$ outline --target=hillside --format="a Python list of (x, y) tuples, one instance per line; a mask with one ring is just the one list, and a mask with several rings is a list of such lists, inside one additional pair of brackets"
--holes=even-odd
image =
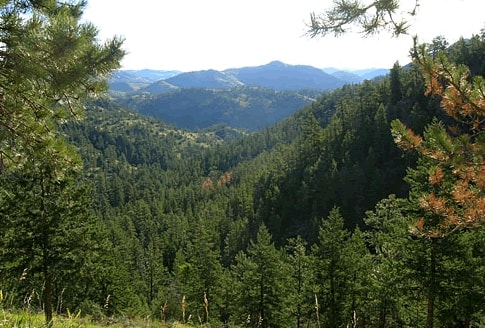
[[(58, 119), (59, 155), (78, 150), (83, 164), (73, 156), (71, 163), (50, 175), (33, 175), (24, 167), (42, 167), (42, 161), (25, 161), (20, 169), (0, 176), (0, 216), (9, 225), (1, 225), (0, 304), (7, 322), (12, 309), (32, 314), (43, 311), (43, 303), (35, 298), (45, 290), (41, 264), (53, 263), (51, 294), (60, 318), (71, 318), (74, 313), (93, 321), (130, 326), (136, 320), (147, 325), (174, 326), (181, 321), (191, 326), (216, 327), (427, 327), (481, 327), (485, 322), (483, 303), (485, 296), (485, 231), (483, 225), (460, 228), (454, 220), (451, 233), (433, 235), (452, 215), (483, 215), (485, 143), (483, 117), (484, 95), (485, 39), (478, 36), (441, 51), (437, 62), (425, 46), (421, 58), (431, 67), (453, 62), (428, 81), (418, 63), (401, 67), (396, 63), (386, 76), (329, 90), (291, 91), (245, 86), (225, 88), (180, 88), (157, 95), (149, 92), (109, 95), (86, 102), (85, 118)], [(445, 72), (450, 71), (464, 87), (441, 103), (440, 82), (455, 90)], [(481, 121), (469, 125), (446, 114), (442, 107), (451, 105), (451, 114), (474, 113)], [(223, 84), (226, 75), (212, 71), (200, 73)], [(39, 247), (54, 242), (57, 257)], [(80, 171), (69, 181), (57, 178), (76, 170)], [(430, 80), (438, 93), (424, 93)], [(45, 228), (32, 233), (28, 230), (34, 223)], [(80, 245), (73, 251), (65, 251), (77, 240)], [(480, 201), (469, 205), (468, 198), (479, 196)], [(53, 208), (50, 217), (41, 212), (48, 207)], [(53, 227), (53, 223), (69, 219), (63, 226)], [(23, 324), (28, 318), (6, 324)], [(264, 120), (284, 114), (270, 123)], [(251, 69), (240, 74), (259, 74)], [(475, 85), (466, 84), (476, 75)], [(469, 66), (469, 75), (459, 75)], [(41, 199), (40, 205), (31, 199)]]
[[(179, 73), (171, 71), (118, 71), (110, 83), (111, 95), (119, 102), (132, 108), (139, 113), (158, 118), (167, 123), (186, 129), (202, 129), (221, 124), (254, 131), (277, 122), (318, 98), (324, 92), (349, 84), (361, 82), (362, 77), (350, 72), (336, 71), (331, 74), (310, 66), (290, 65), (275, 61), (266, 65), (231, 69), (221, 71), (209, 70)], [(168, 78), (152, 81), (161, 76)]]
[(280, 91), (259, 87), (238, 87), (229, 89), (207, 89), (197, 88), (179, 89), (173, 92), (156, 95), (127, 96), (117, 99), (122, 103), (134, 109), (141, 114), (147, 115), (158, 118), (167, 123), (172, 124), (180, 128), (191, 129), (203, 129), (214, 125), (223, 124), (233, 127), (250, 130), (257, 130), (273, 124), (290, 115), (299, 109), (313, 101), (320, 93), (314, 90), (288, 91)]

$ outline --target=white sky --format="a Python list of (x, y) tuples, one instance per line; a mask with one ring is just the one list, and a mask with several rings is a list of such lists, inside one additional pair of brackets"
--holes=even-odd
[[(383, 33), (373, 38), (363, 38), (357, 33), (335, 38), (329, 35), (324, 38), (309, 39), (305, 34), (311, 11), (319, 13), (332, 4), (331, 0), (118, 0), (89, 0), (84, 18), (98, 27), (100, 39), (104, 40), (115, 35), (125, 38), (124, 48), (128, 53), (122, 63), (124, 69), (152, 69), (188, 71), (210, 69), (223, 70), (229, 68), (263, 65), (276, 59), (289, 64), (311, 65), (319, 68), (332, 67), (343, 69), (380, 68), (390, 68), (397, 59), (403, 65), (409, 61), (408, 53), (412, 45), (412, 36), (402, 36), (397, 39)], [(485, 26), (485, 0), (420, 0), (421, 5), (417, 16), (412, 22), (411, 35), (417, 34), (422, 42), (429, 42), (438, 35), (444, 35), (451, 44), (461, 36), (466, 37), (479, 33)], [(415, 0), (400, 0), (406, 7), (402, 9), (411, 9)]]

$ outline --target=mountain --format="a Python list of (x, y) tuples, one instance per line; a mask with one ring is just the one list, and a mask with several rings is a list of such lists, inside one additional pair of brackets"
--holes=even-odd
[(160, 94), (167, 93), (172, 91), (176, 91), (180, 88), (176, 86), (172, 84), (171, 84), (165, 80), (161, 80), (150, 84), (142, 89), (138, 91), (147, 92), (153, 94)]
[(230, 69), (225, 71), (233, 75), (244, 84), (250, 86), (260, 86), (277, 90), (294, 90), (309, 89), (326, 90), (338, 88), (345, 84), (345, 82), (312, 66), (300, 65), (291, 65), (285, 64), (279, 61), (274, 61), (265, 65), (253, 67), (246, 67), (234, 69)]
[(158, 94), (172, 91), (183, 88), (228, 89), (241, 86), (257, 86), (280, 91), (285, 90), (292, 90), (313, 89), (322, 91), (335, 89), (347, 84), (355, 84), (379, 75), (384, 75), (388, 73), (388, 69), (373, 69), (358, 71), (344, 71), (332, 68), (321, 69), (305, 65), (289, 65), (279, 61), (274, 61), (265, 65), (250, 67), (233, 68), (221, 71), (211, 69), (191, 72), (167, 71), (145, 70), (136, 71), (136, 70), (117, 71), (109, 82), (111, 90), (125, 93), (130, 92), (145, 92)]
[(126, 72), (137, 75), (138, 76), (150, 82), (154, 82), (163, 79), (172, 78), (170, 77), (175, 76), (182, 73), (180, 72), (182, 71), (174, 70), (159, 70), (144, 69), (140, 70), (127, 70)]
[(170, 70), (171, 71), (160, 70), (156, 70), (145, 69), (141, 70), (118, 70), (114, 72), (111, 78), (108, 83), (110, 90), (114, 91), (123, 92), (131, 92), (136, 91), (158, 81), (166, 79), (181, 73), (180, 71)]
[(342, 70), (332, 67), (328, 67), (321, 70), (331, 75), (348, 83), (359, 83), (365, 80), (371, 80), (379, 76), (384, 76), (389, 73), (389, 69), (381, 68), (374, 68), (355, 70)]
[(275, 123), (288, 116), (322, 95), (322, 92), (336, 89), (347, 84), (357, 84), (365, 79), (360, 74), (369, 75), (383, 72), (374, 69), (357, 73), (337, 70), (329, 74), (318, 68), (304, 65), (289, 65), (276, 60), (265, 65), (250, 67), (235, 68), (219, 71), (214, 69), (180, 73), (176, 71), (117, 71), (111, 82), (111, 89), (119, 102), (132, 108), (139, 113), (155, 117), (167, 123), (186, 129), (203, 129), (220, 124), (253, 131)]
[(183, 73), (180, 74), (165, 80), (165, 82), (169, 83), (174, 86), (182, 88), (194, 88), (221, 89), (226, 89), (234, 87), (243, 85), (244, 84), (232, 75), (225, 72), (221, 72), (216, 70), (204, 70), (202, 71), (198, 71)]
[(370, 80), (380, 76), (384, 76), (388, 74), (389, 74), (389, 69), (375, 68), (377, 69), (366, 69), (354, 71), (354, 73), (362, 77), (364, 81), (365, 80)]
[(363, 78), (360, 76), (354, 73), (347, 71), (336, 71), (331, 74), (331, 75), (341, 80), (351, 84), (359, 83), (363, 81)]

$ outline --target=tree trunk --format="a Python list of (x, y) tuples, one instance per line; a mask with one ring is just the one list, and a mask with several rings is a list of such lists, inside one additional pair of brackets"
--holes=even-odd
[(264, 301), (265, 303), (264, 294), (264, 288), (265, 290), (264, 282), (265, 284), (264, 274), (261, 274), (260, 283), (260, 305), (259, 303), (260, 311), (260, 317), (258, 318), (259, 322), (258, 326), (263, 327), (263, 328), (266, 327), (266, 321), (264, 307), (265, 306)]
[(385, 328), (386, 326), (387, 307), (387, 301), (382, 301), (380, 305), (379, 314), (378, 324), (378, 328)]
[(41, 198), (42, 204), (41, 206), (42, 210), (41, 216), (40, 218), (43, 224), (42, 229), (41, 241), (42, 253), (42, 269), (44, 278), (44, 282), (43, 301), (46, 324), (47, 327), (52, 327), (53, 323), (52, 293), (52, 278), (50, 268), (50, 236), (49, 227), (48, 212), (46, 204), (48, 200), (48, 193), (46, 185), (46, 181), (43, 179), (41, 180), (42, 200)]
[(435, 244), (433, 240), (431, 244), (430, 263), (430, 268), (428, 286), (427, 312), (426, 324), (426, 328), (433, 328), (434, 322), (434, 305), (436, 289), (436, 255)]
[(44, 308), (45, 318), (47, 327), (52, 327), (53, 323), (53, 319), (52, 296), (52, 280), (50, 272), (47, 266), (45, 264), (43, 272), (45, 281), (45, 283), (43, 296)]

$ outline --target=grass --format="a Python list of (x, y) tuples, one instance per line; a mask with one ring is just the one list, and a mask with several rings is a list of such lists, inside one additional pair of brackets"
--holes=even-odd
[[(103, 322), (93, 322), (88, 318), (82, 318), (77, 315), (72, 317), (56, 316), (53, 323), (52, 328), (99, 328), (103, 327), (120, 328), (187, 328), (192, 328), (197, 327), (194, 325), (184, 324), (177, 322), (169, 323), (165, 324), (159, 321), (138, 319), (139, 320), (123, 320), (121, 319), (115, 322), (111, 322), (107, 320)], [(0, 328), (46, 328), (45, 319), (44, 315), (41, 313), (32, 313), (24, 311), (16, 313), (6, 312), (0, 309)]]

